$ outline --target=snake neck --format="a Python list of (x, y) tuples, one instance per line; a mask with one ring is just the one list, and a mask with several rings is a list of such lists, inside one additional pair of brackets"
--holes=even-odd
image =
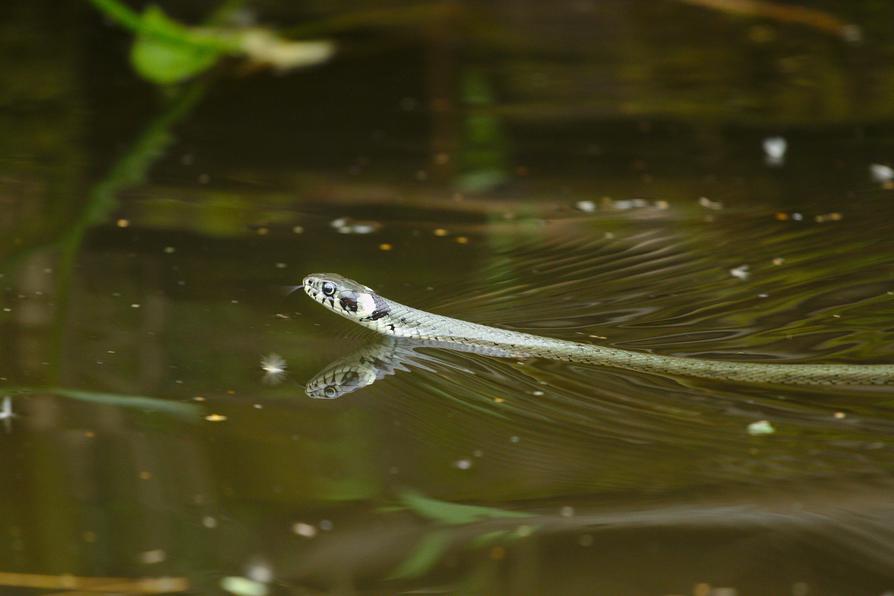
[(361, 322), (366, 326), (385, 335), (437, 342), (460, 347), (493, 350), (503, 356), (544, 358), (608, 366), (644, 372), (735, 382), (794, 385), (894, 385), (894, 365), (798, 364), (786, 364), (713, 360), (655, 354), (549, 338), (473, 323), (420, 310), (386, 299), (381, 299), (385, 311), (379, 317)]

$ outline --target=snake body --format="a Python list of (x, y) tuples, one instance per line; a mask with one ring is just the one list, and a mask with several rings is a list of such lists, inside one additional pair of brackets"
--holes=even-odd
[(340, 315), (384, 335), (409, 338), (484, 350), (491, 350), (504, 356), (542, 358), (607, 366), (649, 373), (742, 383), (784, 385), (816, 385), (865, 386), (894, 385), (894, 364), (787, 364), (723, 361), (653, 354), (550, 338), (483, 325), (431, 313), (404, 305), (383, 297), (364, 285), (336, 274), (309, 274), (303, 281), (304, 290), (313, 299)]

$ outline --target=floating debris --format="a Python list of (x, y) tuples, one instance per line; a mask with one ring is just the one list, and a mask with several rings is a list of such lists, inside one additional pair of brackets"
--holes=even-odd
[(447, 236), (449, 232), (446, 229), (442, 228), (435, 228), (437, 229), (433, 230), (433, 234), (438, 237), (443, 237)]
[(119, 218), (116, 222), (117, 227), (122, 228), (126, 228), (130, 226), (130, 221), (124, 218)]
[(719, 210), (723, 209), (723, 203), (720, 201), (714, 201), (706, 197), (702, 196), (697, 200), (699, 205), (706, 209), (715, 210)]
[(10, 431), (12, 419), (16, 417), (16, 415), (13, 411), (12, 406), (12, 398), (9, 396), (4, 396), (2, 403), (2, 407), (0, 407), (0, 419), (3, 423), (7, 433)]
[(765, 156), (765, 164), (772, 166), (780, 166), (784, 164), (787, 147), (787, 143), (786, 139), (780, 136), (768, 137), (763, 140), (763, 148)]
[(472, 466), (472, 461), (468, 459), (462, 459), (455, 461), (453, 466), (461, 470), (469, 470)]
[(884, 164), (871, 164), (869, 167), (871, 178), (876, 182), (882, 184), (887, 188), (891, 188), (891, 183), (894, 182), (894, 168)]
[(205, 420), (211, 422), (221, 422), (227, 420), (227, 416), (220, 414), (214, 414), (206, 415)]
[(843, 214), (839, 212), (829, 212), (831, 213), (822, 214), (818, 215), (814, 218), (817, 223), (824, 223), (828, 222), (839, 221), (843, 219)]
[(743, 280), (747, 280), (750, 276), (750, 265), (744, 264), (737, 267), (733, 268), (729, 270), (730, 275), (738, 279)]
[(747, 430), (749, 434), (754, 436), (771, 434), (775, 433), (775, 429), (771, 423), (767, 420), (759, 420), (748, 425)]
[(773, 259), (772, 260), (772, 264), (775, 266), (781, 266), (785, 261), (785, 259), (781, 257), (777, 257)]
[(774, 214), (774, 218), (778, 221), (804, 221), (804, 215), (798, 212), (791, 213), (783, 212), (777, 212)]
[(631, 199), (619, 199), (611, 201), (611, 208), (615, 210), (623, 211), (648, 207), (653, 206), (648, 200), (639, 198), (635, 198)]
[(265, 584), (248, 578), (235, 576), (229, 576), (221, 579), (220, 586), (225, 591), (238, 596), (266, 596), (268, 593), (268, 588)]
[(307, 538), (312, 538), (316, 536), (317, 532), (317, 528), (313, 525), (301, 522), (298, 522), (292, 525), (292, 531), (297, 535)]
[(150, 565), (161, 563), (166, 560), (167, 554), (163, 549), (156, 549), (145, 551), (139, 554), (138, 558), (141, 564)]
[(347, 217), (341, 217), (330, 222), (330, 226), (335, 229), (338, 233), (347, 234), (357, 234), (362, 235), (374, 233), (378, 231), (382, 228), (382, 224), (378, 222), (374, 221), (355, 220)]
[(454, 239), (456, 243), (464, 245), (469, 243), (469, 238), (465, 236), (459, 236)]
[(390, 251), (393, 249), (393, 245), (389, 243), (381, 243), (378, 248), (382, 251)]
[(279, 355), (275, 353), (271, 353), (261, 358), (261, 368), (265, 373), (262, 379), (263, 382), (269, 384), (277, 384), (284, 379), (286, 372), (287, 365), (285, 360)]
[(591, 200), (582, 200), (575, 203), (575, 208), (583, 212), (588, 213), (592, 213), (597, 210), (597, 206), (595, 202)]
[(883, 164), (871, 164), (869, 168), (870, 169), (870, 173), (874, 181), (879, 182), (886, 182), (894, 179), (894, 168)]

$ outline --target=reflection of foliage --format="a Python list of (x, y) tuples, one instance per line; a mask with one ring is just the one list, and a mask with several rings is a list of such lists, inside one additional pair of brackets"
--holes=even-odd
[(464, 74), (462, 86), (463, 100), (469, 112), (464, 121), (463, 139), (461, 160), (462, 170), (458, 183), (460, 189), (467, 192), (485, 192), (498, 186), (507, 179), (507, 145), (500, 116), (490, 111), (494, 103), (493, 91), (489, 80), (485, 74), (479, 70), (471, 69)]
[(197, 404), (176, 402), (160, 398), (132, 395), (108, 393), (77, 389), (61, 388), (9, 387), (3, 388), (4, 394), (21, 395), (54, 395), (85, 402), (122, 408), (131, 408), (145, 412), (164, 414), (189, 419), (197, 419), (202, 410)]
[(476, 506), (452, 503), (427, 497), (415, 491), (406, 490), (401, 493), (400, 498), (403, 505), (417, 514), (430, 520), (449, 525), (458, 525), (469, 524), (489, 519), (512, 518), (527, 518), (530, 514), (481, 506)]
[[(531, 514), (488, 507), (452, 503), (431, 498), (411, 490), (404, 490), (400, 496), (400, 501), (408, 509), (420, 516), (443, 526), (465, 526), (495, 520), (518, 519), (530, 519)], [(434, 530), (425, 535), (410, 555), (391, 574), (391, 579), (420, 577), (426, 573), (438, 562), (451, 546), (459, 541), (450, 529), (436, 526)], [(479, 548), (503, 544), (530, 536), (536, 528), (530, 525), (520, 525), (511, 529), (483, 529), (473, 532), (471, 539), (467, 539), (468, 548)]]
[(861, 35), (859, 27), (843, 20), (829, 13), (809, 7), (795, 6), (760, 0), (679, 0), (682, 2), (733, 14), (761, 17), (784, 23), (793, 23), (800, 24), (840, 36), (848, 41), (858, 41)]
[(178, 91), (168, 108), (153, 122), (149, 125), (129, 150), (110, 171), (108, 175), (91, 190), (88, 205), (66, 234), (63, 241), (59, 283), (60, 295), (64, 299), (69, 283), (75, 258), (86, 231), (90, 226), (105, 220), (108, 214), (116, 206), (116, 194), (126, 188), (142, 182), (150, 166), (162, 155), (171, 141), (170, 128), (191, 111), (204, 94), (206, 84), (198, 82), (189, 87)]
[(224, 57), (245, 57), (256, 63), (270, 65), (279, 69), (289, 69), (325, 61), (332, 54), (332, 45), (326, 42), (293, 42), (282, 39), (268, 30), (256, 28), (188, 27), (168, 17), (160, 7), (151, 5), (140, 16), (116, 0), (91, 0), (94, 6), (111, 19), (135, 32), (136, 36), (130, 58), (135, 69), (142, 77), (159, 84), (177, 83), (206, 71)]

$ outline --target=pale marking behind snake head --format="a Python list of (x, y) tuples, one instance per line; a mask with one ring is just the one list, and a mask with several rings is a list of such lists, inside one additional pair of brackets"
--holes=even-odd
[(386, 301), (367, 286), (333, 273), (316, 273), (306, 276), (303, 280), (303, 287), (308, 296), (335, 313), (367, 327), (374, 327), (373, 322), (389, 314), (389, 307)]

